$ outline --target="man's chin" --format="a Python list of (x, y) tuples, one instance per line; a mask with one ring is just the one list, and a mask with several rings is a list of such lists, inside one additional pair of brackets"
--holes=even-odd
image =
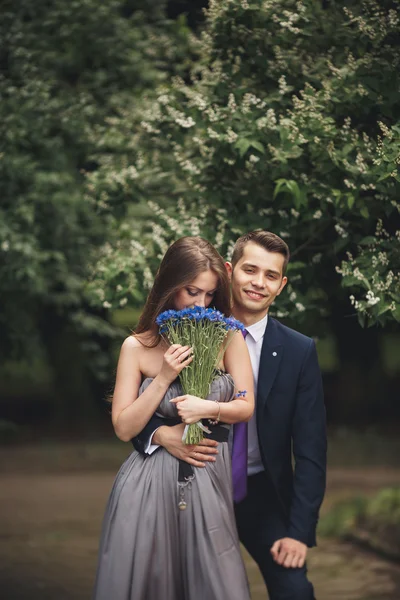
[(269, 305), (267, 302), (262, 302), (257, 300), (253, 300), (246, 296), (243, 302), (243, 307), (252, 312), (253, 313), (259, 313), (264, 312), (268, 309)]

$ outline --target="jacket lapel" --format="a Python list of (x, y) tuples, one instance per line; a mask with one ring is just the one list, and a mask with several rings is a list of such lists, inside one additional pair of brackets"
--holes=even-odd
[(267, 400), (278, 371), (283, 354), (284, 349), (282, 344), (279, 339), (279, 334), (276, 322), (273, 318), (269, 317), (265, 333), (261, 352), (258, 379), (257, 394), (257, 413), (259, 413), (264, 406)]

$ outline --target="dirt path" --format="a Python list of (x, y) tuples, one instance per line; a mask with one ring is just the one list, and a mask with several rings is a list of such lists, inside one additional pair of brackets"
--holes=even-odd
[[(100, 525), (106, 500), (115, 471), (65, 472), (61, 473), (47, 472), (27, 473), (25, 468), (24, 472), (12, 472), (8, 469), (2, 469), (0, 491), (0, 595), (3, 600), (89, 600), (93, 581)], [(310, 576), (314, 583), (318, 600), (400, 600), (400, 567), (350, 545), (324, 540), (310, 554), (309, 562)], [(371, 493), (385, 485), (400, 484), (400, 471), (388, 470), (349, 471), (335, 469), (330, 472), (326, 507), (336, 499), (359, 493)], [(265, 589), (256, 565), (245, 555), (252, 588), (252, 600), (267, 600)]]

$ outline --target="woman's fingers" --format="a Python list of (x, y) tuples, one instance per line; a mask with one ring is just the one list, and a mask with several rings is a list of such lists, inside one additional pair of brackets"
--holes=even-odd
[(165, 355), (172, 355), (182, 347), (180, 344), (173, 344), (166, 350)]
[(189, 356), (185, 358), (179, 363), (179, 367), (183, 367), (179, 370), (182, 370), (191, 363), (194, 357), (192, 356), (194, 355), (189, 355)]
[(179, 402), (183, 401), (187, 399), (187, 395), (182, 395), (184, 396), (181, 396), (171, 399), (169, 402), (177, 404)]
[(187, 345), (173, 344), (168, 348), (168, 349), (165, 354), (171, 355), (175, 357), (179, 355), (183, 352), (184, 352), (191, 347)]
[(187, 346), (184, 346), (179, 350), (174, 353), (173, 358), (179, 362), (181, 362), (186, 358), (192, 354), (192, 348)]
[(172, 345), (166, 352), (164, 356), (165, 356), (170, 364), (174, 365), (178, 364), (178, 366), (192, 356), (192, 348), (189, 346)]

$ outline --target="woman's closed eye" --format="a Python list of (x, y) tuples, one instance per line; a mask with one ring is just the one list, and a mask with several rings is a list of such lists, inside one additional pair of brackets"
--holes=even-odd
[(191, 296), (194, 297), (199, 294), (197, 293), (199, 292), (191, 290), (187, 288), (186, 289), (187, 293)]
[[(194, 297), (198, 295), (199, 293), (199, 291), (195, 291), (188, 288), (186, 288), (187, 293), (192, 297)], [(211, 298), (214, 297), (215, 293), (215, 291), (211, 291), (213, 292), (208, 292), (206, 295)]]

